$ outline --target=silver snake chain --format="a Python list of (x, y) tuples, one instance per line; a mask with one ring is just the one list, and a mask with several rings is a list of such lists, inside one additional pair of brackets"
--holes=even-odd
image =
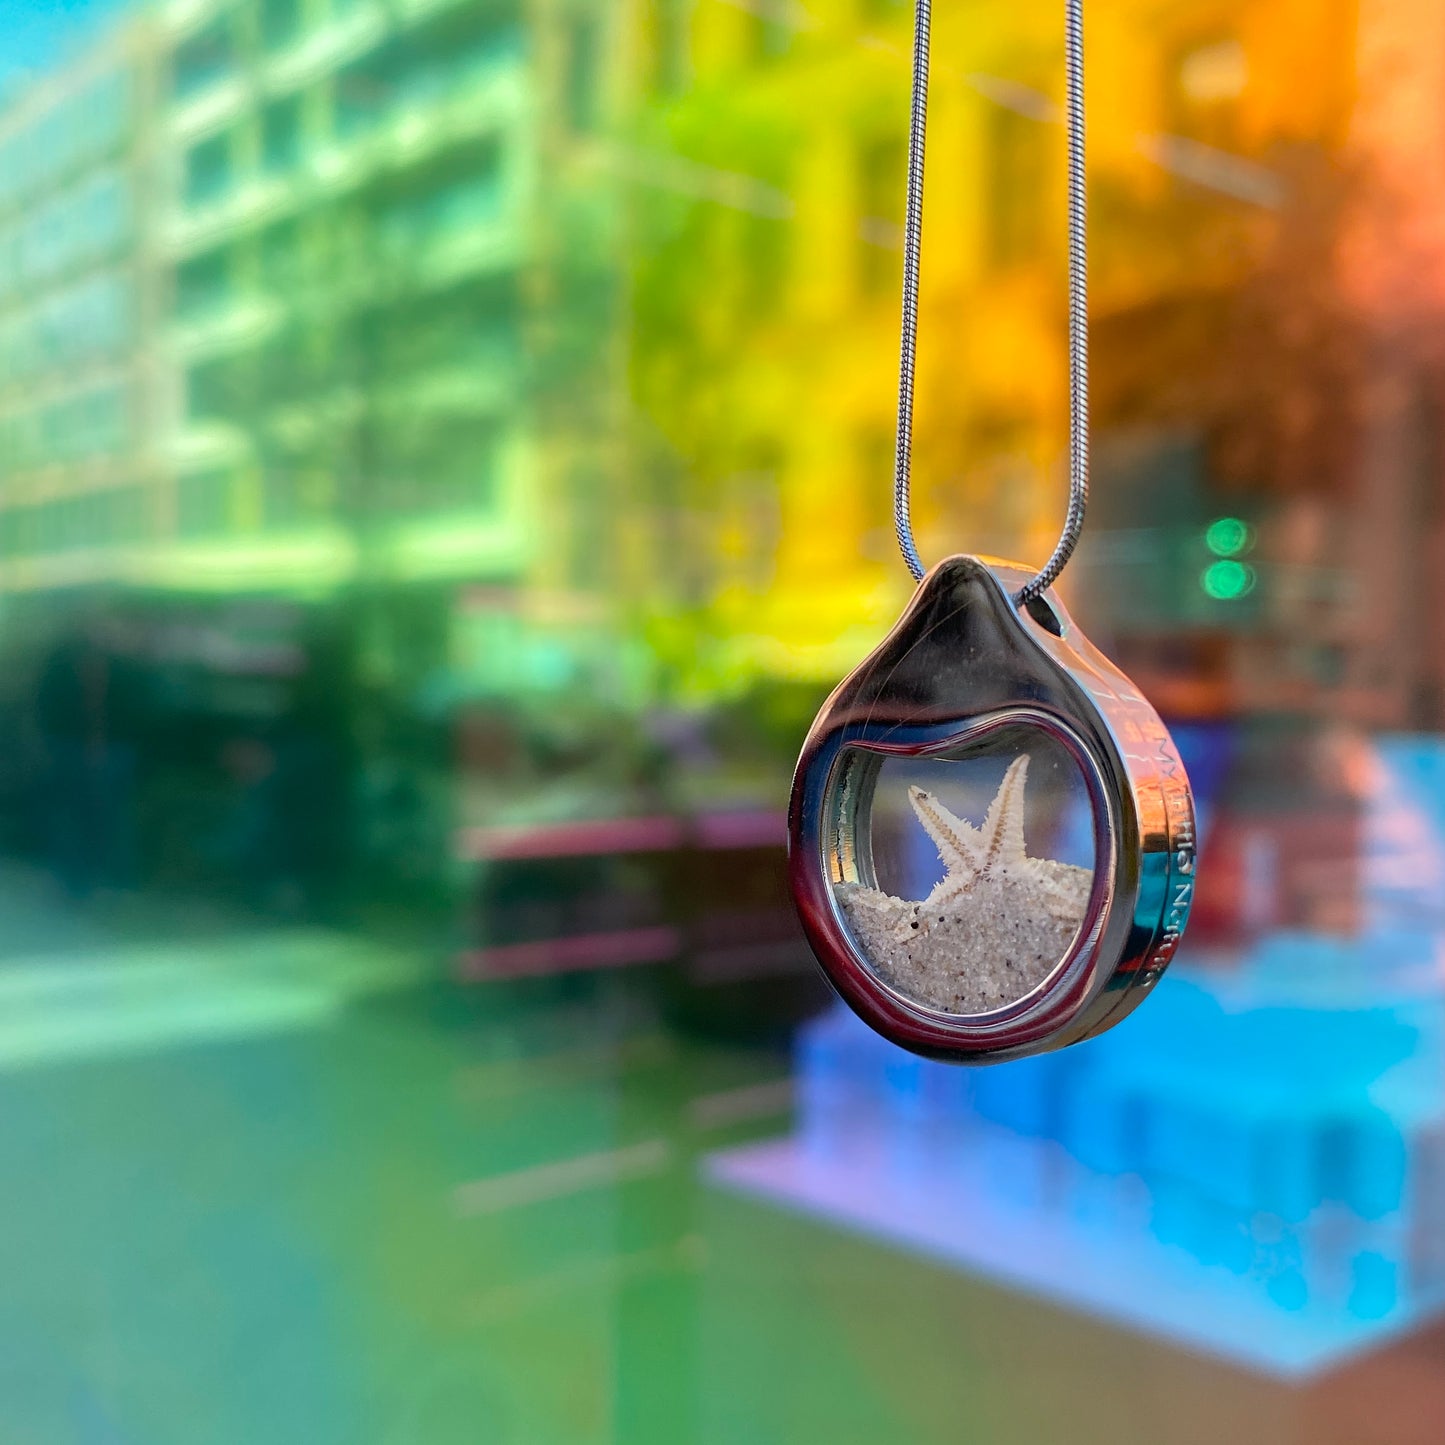
[[(1041, 595), (1058, 577), (1074, 552), (1082, 529), (1089, 490), (1089, 428), (1087, 246), (1083, 35), (1082, 0), (1066, 0), (1066, 70), (1068, 159), (1069, 395), (1069, 499), (1062, 533), (1046, 565), (1017, 594), (1015, 601), (1022, 606)], [(899, 390), (894, 493), (895, 530), (902, 555), (916, 581), (925, 573), (913, 535), (910, 500), (920, 253), (932, 0), (916, 0), (905, 229)]]

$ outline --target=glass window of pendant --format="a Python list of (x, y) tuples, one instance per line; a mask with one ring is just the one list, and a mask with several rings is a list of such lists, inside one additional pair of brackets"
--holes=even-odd
[(1094, 876), (1095, 838), (1093, 807), (1084, 777), (1068, 748), (1038, 729), (1012, 728), (954, 757), (855, 759), (841, 786), (868, 790), (852, 815), (853, 846), (840, 854), (845, 861), (833, 886), (838, 907), (858, 951), (882, 980), (916, 1004), (955, 1015), (981, 1015), (1013, 1005), (1044, 983), (1067, 957), (1088, 911)]

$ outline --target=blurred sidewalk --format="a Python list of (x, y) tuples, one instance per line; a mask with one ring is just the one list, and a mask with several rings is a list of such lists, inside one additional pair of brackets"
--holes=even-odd
[(48, 873), (5, 862), (0, 865), (0, 1071), (318, 1026), (332, 1019), (349, 1001), (405, 985), (418, 977), (419, 957), (401, 948), (337, 930), (232, 917), (197, 902), (138, 895), (114, 895), (79, 903), (65, 898)]

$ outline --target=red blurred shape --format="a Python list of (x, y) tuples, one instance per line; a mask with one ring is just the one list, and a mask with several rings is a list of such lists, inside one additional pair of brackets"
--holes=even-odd
[(684, 825), (677, 819), (666, 815), (538, 825), (475, 827), (461, 829), (457, 837), (457, 855), (466, 861), (540, 859), (660, 851), (676, 848), (684, 841)]
[(580, 970), (612, 968), (668, 961), (679, 953), (681, 940), (677, 929), (665, 926), (594, 933), (475, 949), (463, 953), (459, 961), (459, 974), (465, 979), (513, 978)]

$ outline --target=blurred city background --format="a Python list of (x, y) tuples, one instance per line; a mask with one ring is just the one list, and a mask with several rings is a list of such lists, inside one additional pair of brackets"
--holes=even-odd
[[(828, 1001), (783, 892), (783, 813), (792, 761), (817, 704), (887, 629), (909, 594), (889, 508), (911, 11), (903, 0), (206, 0), (54, 6), (7, 0), (0, 16), (0, 1437), (18, 1444), (738, 1445), (1132, 1445), (1438, 1445), (1445, 1431), (1445, 369), (1445, 8), (1420, 0), (1096, 0), (1089, 14), (1096, 483), (1089, 531), (1061, 589), (1083, 627), (1127, 669), (1175, 728), (1201, 801), (1201, 885), (1190, 935), (1158, 997), (1113, 1035), (1059, 1057), (968, 1074), (919, 1063), (873, 1039)], [(1067, 416), (1061, 5), (962, 0), (936, 15), (915, 461), (920, 548), (1042, 559), (1062, 517)]]

